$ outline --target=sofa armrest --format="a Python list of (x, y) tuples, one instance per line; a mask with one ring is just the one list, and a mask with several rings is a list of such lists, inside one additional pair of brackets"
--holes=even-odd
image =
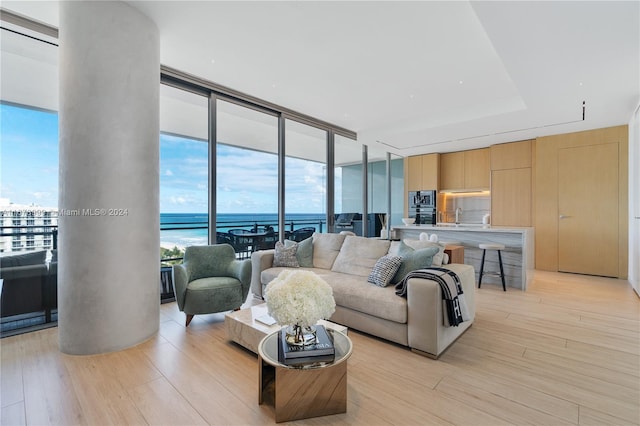
[(461, 264), (452, 264), (442, 266), (453, 271), (459, 276), (462, 284), (465, 299), (472, 320), (464, 322), (456, 327), (444, 327), (442, 293), (440, 287), (435, 281), (419, 278), (412, 278), (407, 283), (408, 327), (408, 342), (410, 347), (436, 358), (472, 324), (475, 316), (475, 271), (472, 266)]
[(264, 270), (272, 267), (275, 250), (273, 248), (268, 250), (259, 250), (254, 252), (251, 257), (251, 262), (252, 266), (251, 271), (251, 291), (256, 298), (263, 299), (261, 278), (261, 274)]
[(189, 276), (186, 265), (184, 264), (177, 264), (172, 266), (172, 279), (176, 301), (180, 310), (182, 311), (184, 306), (186, 290), (189, 280)]
[(229, 266), (229, 271), (230, 275), (236, 278), (241, 282), (242, 288), (242, 292), (243, 300), (245, 300), (247, 296), (250, 289), (251, 275), (251, 262), (248, 258), (244, 260), (233, 260)]

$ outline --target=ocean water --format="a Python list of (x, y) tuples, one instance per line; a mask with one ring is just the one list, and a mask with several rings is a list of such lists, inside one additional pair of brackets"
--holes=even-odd
[[(166, 248), (181, 247), (207, 244), (208, 236), (207, 226), (208, 222), (208, 213), (160, 213), (161, 246)], [(278, 219), (276, 213), (253, 214), (249, 213), (239, 213), (235, 214), (217, 214), (217, 232), (227, 232), (231, 229), (244, 229), (251, 230), (256, 224), (261, 231), (266, 226), (272, 226), (275, 232), (278, 232)], [(286, 214), (286, 230), (293, 230), (305, 227), (315, 227), (317, 231), (326, 230), (326, 218), (323, 213), (316, 214)]]

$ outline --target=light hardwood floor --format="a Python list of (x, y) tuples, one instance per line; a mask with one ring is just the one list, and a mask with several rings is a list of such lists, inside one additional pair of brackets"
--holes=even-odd
[[(536, 271), (534, 282), (526, 293), (512, 290), (504, 292), (497, 286), (487, 284), (477, 291), (477, 315), (475, 324), (438, 360), (422, 357), (402, 347), (350, 330), (354, 351), (348, 365), (348, 413), (294, 422), (300, 424), (422, 425), (427, 424), (487, 425), (516, 424), (551, 425), (577, 424), (590, 425), (613, 425), (640, 424), (640, 349), (640, 301), (625, 281)], [(274, 423), (272, 408), (258, 405), (257, 356), (226, 340), (222, 314), (196, 316), (188, 329), (183, 326), (184, 316), (173, 304), (162, 305), (160, 331), (156, 337), (129, 350), (94, 356), (68, 356), (57, 351), (57, 327), (1, 340), (1, 425), (142, 424), (203, 424), (246, 425)]]

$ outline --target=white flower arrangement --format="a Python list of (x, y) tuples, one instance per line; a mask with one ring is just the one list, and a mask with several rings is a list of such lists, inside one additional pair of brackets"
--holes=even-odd
[(316, 324), (318, 320), (329, 318), (335, 311), (335, 302), (332, 292), (332, 288), (321, 278), (313, 272), (304, 270), (288, 270), (283, 271), (266, 286), (265, 297), (269, 313), (280, 325), (295, 325), (303, 327), (309, 327)]

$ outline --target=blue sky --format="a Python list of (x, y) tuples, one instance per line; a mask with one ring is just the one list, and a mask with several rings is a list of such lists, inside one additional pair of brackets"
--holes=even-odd
[[(9, 199), (16, 204), (34, 204), (44, 207), (58, 207), (58, 125), (57, 114), (0, 104), (0, 197)], [(219, 144), (217, 150), (217, 204), (219, 213), (277, 213), (277, 157), (273, 154), (247, 150)], [(207, 211), (208, 180), (207, 175), (208, 148), (206, 142), (162, 134), (160, 140), (160, 212), (199, 213)], [(286, 160), (286, 212), (291, 213), (319, 213), (325, 211), (326, 176), (324, 164), (290, 158)]]
[(10, 199), (12, 203), (29, 205), (33, 203), (43, 207), (56, 207), (58, 203), (58, 121), (56, 113), (39, 111), (16, 107), (0, 103), (0, 197)]

